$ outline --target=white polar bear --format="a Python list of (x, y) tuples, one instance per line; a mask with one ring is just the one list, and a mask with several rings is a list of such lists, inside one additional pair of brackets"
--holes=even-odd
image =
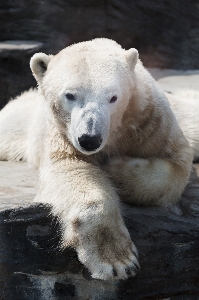
[(167, 204), (177, 201), (188, 181), (192, 164), (192, 150), (183, 135), (174, 116), (164, 92), (160, 88), (138, 59), (138, 54), (135, 49), (125, 50), (114, 41), (106, 39), (97, 39), (69, 46), (53, 57), (39, 52), (32, 57), (30, 65), (39, 87), (39, 91), (31, 90), (8, 104), (0, 113), (0, 160), (26, 160), (40, 169), (40, 186), (35, 201), (51, 204), (53, 213), (60, 218), (63, 230), (62, 239), (63, 247), (72, 246), (77, 250), (79, 259), (90, 271), (93, 278), (112, 279), (115, 271), (118, 279), (125, 279), (130, 274), (134, 276), (137, 264), (137, 251), (123, 222), (119, 208), (119, 194), (125, 202), (143, 204)]

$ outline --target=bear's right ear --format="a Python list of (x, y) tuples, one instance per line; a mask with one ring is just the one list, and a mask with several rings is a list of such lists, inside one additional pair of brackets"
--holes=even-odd
[(132, 70), (136, 69), (135, 68), (135, 66), (138, 60), (138, 51), (134, 48), (130, 48), (132, 49), (126, 50), (126, 57), (129, 64)]
[(42, 80), (44, 75), (47, 70), (48, 64), (51, 59), (52, 56), (49, 56), (43, 53), (37, 53), (33, 55), (30, 61), (30, 67), (34, 76), (38, 83), (40, 83)]

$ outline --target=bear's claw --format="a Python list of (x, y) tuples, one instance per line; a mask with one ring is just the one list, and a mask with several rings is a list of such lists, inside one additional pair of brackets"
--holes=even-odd
[[(88, 269), (91, 273), (92, 278), (104, 280), (119, 279), (124, 280), (131, 276), (135, 276), (139, 268), (139, 264), (137, 258), (137, 251), (133, 243), (132, 247), (134, 250), (126, 248), (124, 242), (124, 249), (122, 244), (117, 245), (117, 242), (112, 248), (111, 245), (107, 245), (107, 250), (105, 256), (101, 257), (98, 251), (98, 248), (96, 244), (94, 246), (94, 241), (92, 241), (92, 246), (86, 245), (80, 249), (81, 248), (77, 248), (78, 256), (80, 260)], [(120, 249), (120, 256), (117, 255), (117, 248)]]

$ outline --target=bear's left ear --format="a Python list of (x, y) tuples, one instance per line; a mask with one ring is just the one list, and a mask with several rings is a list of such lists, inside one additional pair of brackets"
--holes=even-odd
[(39, 84), (41, 82), (47, 70), (47, 69), (49, 62), (50, 61), (52, 56), (49, 56), (43, 53), (37, 53), (33, 55), (30, 61), (30, 67), (32, 71), (33, 75)]
[(126, 50), (126, 57), (129, 64), (132, 70), (134, 70), (136, 64), (138, 59), (138, 51), (134, 48), (130, 48), (132, 49)]

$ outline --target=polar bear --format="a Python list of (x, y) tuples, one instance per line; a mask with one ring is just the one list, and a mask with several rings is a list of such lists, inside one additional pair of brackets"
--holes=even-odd
[(163, 205), (176, 202), (187, 184), (192, 166), (193, 153), (178, 124), (165, 94), (144, 67), (138, 57), (137, 49), (125, 50), (114, 41), (102, 38), (76, 44), (66, 48), (53, 57), (40, 52), (33, 56), (29, 64), (38, 84), (38, 90), (30, 90), (8, 104), (0, 113), (0, 160), (26, 160), (40, 170), (40, 185), (35, 201), (51, 204), (53, 215), (59, 216), (62, 227), (62, 247), (75, 247), (79, 259), (90, 271), (93, 278), (108, 280), (113, 278), (122, 279), (135, 275), (138, 265), (138, 257), (136, 248), (123, 221), (119, 207), (120, 199), (126, 202), (147, 205)]

